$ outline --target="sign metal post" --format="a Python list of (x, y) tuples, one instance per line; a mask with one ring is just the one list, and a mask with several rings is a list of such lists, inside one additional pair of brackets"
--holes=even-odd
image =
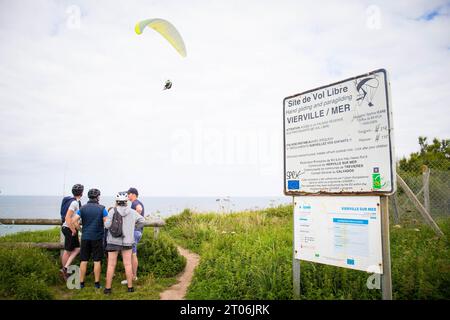
[(390, 247), (389, 228), (389, 219), (388, 200), (388, 196), (381, 196), (381, 204), (380, 202), (381, 210), (381, 221), (382, 243), (383, 269), (383, 273), (381, 276), (381, 280), (382, 300), (392, 300), (392, 290), (391, 267)]

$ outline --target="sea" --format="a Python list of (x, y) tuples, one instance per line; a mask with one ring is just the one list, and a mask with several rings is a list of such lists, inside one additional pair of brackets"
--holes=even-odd
[[(283, 196), (275, 197), (138, 197), (145, 207), (145, 214), (164, 218), (181, 213), (185, 209), (189, 209), (195, 212), (215, 212), (218, 214), (223, 214), (248, 210), (256, 210), (291, 203), (293, 199)], [(14, 196), (0, 195), (0, 218), (56, 219), (60, 219), (61, 196)], [(56, 226), (43, 226), (29, 225), (25, 226), (0, 224), (0, 236), (25, 231), (45, 230)], [(114, 196), (105, 196), (100, 198), (100, 203), (108, 208), (114, 205)], [(88, 201), (87, 196), (81, 199), (82, 205)]]

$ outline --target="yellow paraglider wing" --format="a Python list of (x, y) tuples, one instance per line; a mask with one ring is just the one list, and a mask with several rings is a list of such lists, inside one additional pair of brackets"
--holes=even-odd
[(146, 26), (150, 27), (155, 30), (163, 36), (177, 51), (182, 57), (186, 57), (186, 50), (184, 42), (181, 36), (175, 27), (169, 22), (165, 20), (161, 19), (148, 19), (137, 23), (135, 27), (135, 31), (137, 34), (141, 34)]

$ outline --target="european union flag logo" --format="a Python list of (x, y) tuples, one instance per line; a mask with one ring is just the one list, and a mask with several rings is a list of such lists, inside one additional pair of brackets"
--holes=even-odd
[(298, 180), (288, 180), (288, 189), (291, 190), (299, 190), (300, 188), (300, 181)]

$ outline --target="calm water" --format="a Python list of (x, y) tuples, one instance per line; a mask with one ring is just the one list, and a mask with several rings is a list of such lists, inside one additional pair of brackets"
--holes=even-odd
[[(144, 203), (146, 214), (158, 215), (164, 218), (179, 213), (185, 208), (189, 208), (194, 211), (199, 212), (206, 212), (210, 211), (221, 212), (232, 212), (245, 210), (265, 208), (282, 204), (290, 203), (291, 198), (282, 196), (280, 197), (233, 197), (227, 198), (205, 197), (142, 197), (138, 198)], [(0, 218), (39, 218), (56, 219), (60, 218), (60, 213), (61, 197), (57, 196), (0, 196)], [(12, 226), (0, 225), (0, 236), (6, 234), (29, 230), (41, 230), (55, 227), (53, 226)], [(114, 197), (105, 196), (100, 198), (100, 202), (103, 206), (109, 207), (114, 204)], [(87, 196), (81, 199), (83, 204), (87, 202)]]

